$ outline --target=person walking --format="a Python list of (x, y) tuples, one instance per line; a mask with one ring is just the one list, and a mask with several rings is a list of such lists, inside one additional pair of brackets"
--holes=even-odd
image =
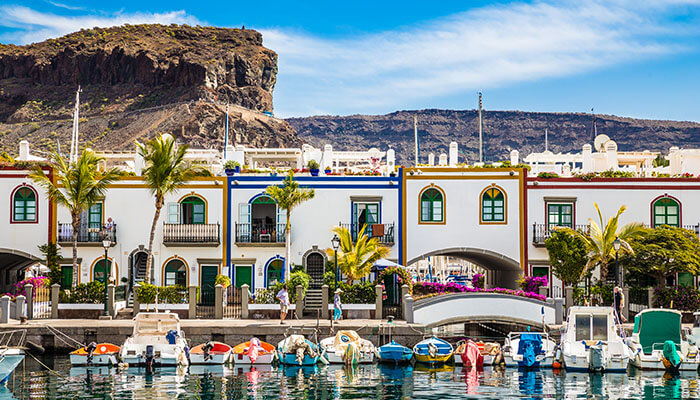
[(616, 286), (614, 289), (614, 294), (613, 305), (617, 318), (620, 323), (626, 322), (626, 318), (622, 314), (622, 309), (624, 306), (624, 296), (620, 288)]
[(334, 299), (334, 311), (333, 320), (336, 321), (342, 319), (342, 305), (340, 297), (340, 293), (343, 291), (339, 288), (337, 288), (335, 292)]
[(277, 294), (276, 297), (280, 303), (280, 324), (284, 324), (284, 321), (287, 315), (289, 306), (290, 304), (289, 300), (289, 296), (286, 283), (285, 283), (282, 288)]

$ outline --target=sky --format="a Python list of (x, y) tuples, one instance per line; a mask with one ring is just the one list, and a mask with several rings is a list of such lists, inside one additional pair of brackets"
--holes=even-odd
[(700, 121), (700, 0), (660, 0), (468, 1), (304, 1), (136, 1), (100, 2), (81, 0), (4, 0), (0, 5), (0, 43), (25, 44), (56, 37), (84, 28), (143, 23), (177, 23), (252, 28), (262, 32), (264, 45), (279, 54), (279, 72), (274, 94), (275, 114), (279, 117), (316, 115), (383, 114), (399, 110), (432, 108), (471, 109), (477, 107), (477, 92), (482, 91), (485, 109), (560, 112), (591, 112), (643, 118)]

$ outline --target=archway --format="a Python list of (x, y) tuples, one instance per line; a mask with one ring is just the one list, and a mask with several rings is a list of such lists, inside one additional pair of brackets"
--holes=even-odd
[(309, 251), (305, 256), (305, 265), (307, 274), (310, 276), (311, 280), (310, 284), (310, 288), (317, 289), (321, 288), (323, 281), (323, 276), (325, 272), (325, 258), (323, 254), (319, 251)]
[(277, 257), (267, 262), (265, 269), (265, 287), (271, 287), (277, 283), (282, 281), (283, 272), (284, 268), (284, 259)]
[(147, 261), (148, 255), (145, 246), (141, 245), (131, 253), (129, 257), (129, 262), (130, 266), (129, 271), (129, 291), (133, 287), (134, 283), (138, 282), (142, 282), (145, 278)]
[(174, 286), (187, 287), (187, 275), (188, 269), (186, 263), (182, 259), (178, 258), (172, 258), (165, 263), (163, 270), (163, 278), (162, 278), (164, 286)]
[(484, 268), (487, 272), (486, 281), (488, 286), (516, 289), (518, 287), (517, 281), (522, 274), (522, 269), (519, 263), (511, 258), (506, 256), (489, 250), (476, 248), (462, 247), (451, 248), (436, 250), (424, 254), (418, 257), (412, 259), (406, 264), (409, 266), (417, 262), (430, 256), (448, 256), (465, 260)]
[(3, 248), (0, 248), (0, 288), (5, 292), (14, 292), (14, 284), (22, 279), (21, 275), (25, 268), (37, 263), (40, 262), (40, 258), (20, 250)]

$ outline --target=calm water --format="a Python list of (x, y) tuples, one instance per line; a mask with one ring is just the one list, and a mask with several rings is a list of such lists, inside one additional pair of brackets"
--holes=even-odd
[(419, 368), (398, 368), (372, 365), (347, 368), (336, 366), (313, 368), (292, 368), (257, 370), (215, 367), (192, 367), (188, 369), (162, 369), (149, 376), (139, 369), (122, 370), (103, 368), (71, 368), (67, 357), (45, 358), (41, 360), (56, 371), (54, 375), (28, 356), (0, 392), (0, 399), (86, 398), (101, 399), (307, 399), (453, 399), (476, 398), (504, 399), (511, 398), (644, 398), (698, 398), (700, 391), (697, 374), (682, 375), (678, 378), (664, 377), (663, 373), (635, 372), (603, 375), (544, 371), (524, 372), (512, 369), (500, 369), (488, 368), (481, 372), (469, 371), (451, 367), (435, 370)]

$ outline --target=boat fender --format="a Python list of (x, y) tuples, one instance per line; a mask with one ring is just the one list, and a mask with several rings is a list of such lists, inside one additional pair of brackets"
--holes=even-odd
[(44, 347), (40, 345), (30, 341), (26, 341), (26, 347), (33, 353), (39, 354), (43, 354), (45, 351)]
[(555, 369), (560, 369), (561, 367), (561, 363), (558, 361), (556, 360), (552, 362), (552, 368)]

